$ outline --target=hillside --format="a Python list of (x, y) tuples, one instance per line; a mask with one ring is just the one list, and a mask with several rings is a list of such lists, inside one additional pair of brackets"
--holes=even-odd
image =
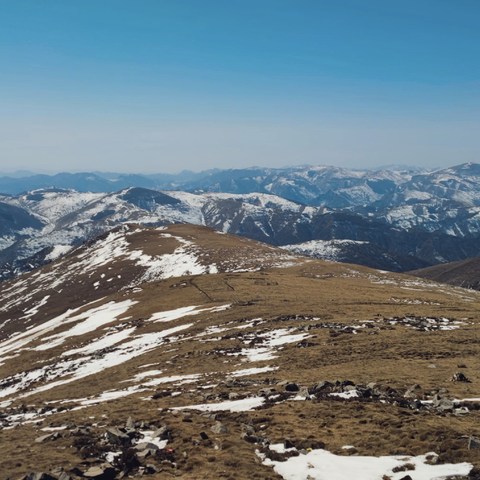
[(479, 478), (480, 348), (478, 341), (480, 293), (362, 267), (296, 257), (280, 249), (198, 226), (178, 225), (160, 228), (125, 225), (37, 270), (0, 285), (0, 422), (3, 452), (0, 461), (1, 480), (37, 472), (35, 479), (125, 478), (240, 479), (361, 479), (399, 479)]
[(427, 268), (412, 271), (411, 274), (419, 277), (466, 288), (480, 290), (480, 258), (471, 258), (463, 261), (453, 262), (437, 265)]
[[(455, 261), (480, 254), (478, 238), (480, 231), (473, 222), (476, 216), (470, 218), (469, 234), (454, 234), (450, 231), (451, 221), (460, 222), (460, 208), (455, 205), (455, 214), (448, 214), (448, 222), (443, 229), (441, 220), (433, 230), (421, 224), (392, 224), (385, 218), (370, 212), (358, 213), (348, 209), (334, 210), (321, 206), (307, 206), (273, 195), (262, 193), (235, 194), (225, 193), (193, 193), (174, 191), (160, 191), (137, 187), (111, 193), (86, 193), (57, 189), (40, 190), (17, 196), (0, 197), (13, 220), (5, 222), (4, 232), (0, 234), (0, 279), (5, 279), (33, 269), (57, 257), (59, 253), (80, 245), (113, 228), (129, 223), (158, 226), (179, 223), (186, 223), (209, 226), (223, 232), (238, 235), (279, 246), (287, 246), (295, 251), (330, 260), (333, 250), (325, 250), (322, 245), (334, 244), (335, 260), (393, 271), (413, 270), (442, 262)], [(418, 209), (418, 219), (430, 216), (429, 209)], [(35, 227), (25, 228), (33, 222)]]

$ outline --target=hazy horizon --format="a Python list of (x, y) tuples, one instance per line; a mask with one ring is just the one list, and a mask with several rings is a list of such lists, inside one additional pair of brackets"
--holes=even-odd
[[(190, 173), (197, 174), (214, 171), (241, 170), (268, 169), (279, 170), (301, 168), (327, 168), (332, 167), (359, 172), (364, 171), (419, 171), (432, 172), (456, 166), (462, 164), (451, 164), (444, 166), (426, 167), (415, 165), (399, 164), (383, 165), (379, 165), (375, 167), (343, 167), (335, 165), (321, 164), (316, 165), (312, 164), (297, 164), (295, 165), (281, 165), (273, 167), (268, 167), (260, 165), (250, 165), (243, 167), (200, 169), (184, 169), (171, 172), (161, 171), (150, 171), (152, 172), (137, 170), (127, 171), (77, 169), (50, 170), (46, 169), (28, 170), (21, 169), (17, 170), (0, 169), (0, 176), (7, 176), (20, 178), (35, 175), (46, 175), (51, 176), (59, 174), (96, 174), (100, 176), (117, 175), (137, 175), (141, 176), (162, 175), (168, 175), (177, 176)], [(469, 163), (480, 164), (480, 162), (462, 162)]]
[(271, 0), (232, 2), (217, 0), (115, 0), (67, 2), (56, 0), (20, 0), (0, 3), (3, 28), (0, 32), (0, 99), (3, 114), (0, 118), (0, 170), (63, 171), (101, 171), (159, 173), (174, 173), (184, 170), (200, 171), (215, 168), (277, 167), (302, 164), (331, 165), (347, 168), (374, 168), (382, 165), (407, 164), (433, 169), (480, 160), (480, 4), (472, 0), (430, 0), (395, 3), (378, 0)]

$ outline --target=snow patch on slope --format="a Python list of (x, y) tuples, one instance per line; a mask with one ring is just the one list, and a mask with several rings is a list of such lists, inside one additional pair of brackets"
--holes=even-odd
[[(319, 480), (368, 480), (386, 478), (393, 480), (399, 480), (408, 474), (414, 480), (429, 480), (444, 479), (451, 476), (461, 476), (468, 475), (473, 466), (469, 463), (447, 464), (432, 464), (427, 461), (438, 457), (434, 452), (414, 457), (410, 456), (342, 456), (333, 454), (325, 450), (318, 449), (297, 456), (293, 456), (284, 461), (274, 461), (267, 458), (262, 454), (256, 452), (263, 460), (264, 465), (271, 466), (284, 480), (301, 480), (309, 478)], [(277, 451), (284, 445), (270, 445), (271, 450)], [(395, 469), (400, 468), (409, 464), (408, 470), (399, 471)]]
[(365, 241), (357, 241), (345, 239), (336, 239), (334, 240), (314, 240), (302, 243), (283, 246), (280, 248), (282, 248), (296, 254), (300, 254), (332, 261), (337, 261), (344, 248), (353, 245), (365, 245), (369, 243)]

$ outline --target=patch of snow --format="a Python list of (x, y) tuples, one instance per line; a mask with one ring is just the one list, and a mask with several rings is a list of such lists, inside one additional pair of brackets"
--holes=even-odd
[(242, 412), (252, 410), (260, 406), (264, 403), (264, 397), (248, 397), (248, 398), (237, 400), (232, 400), (216, 403), (192, 405), (191, 406), (173, 407), (172, 410), (186, 410), (190, 409), (211, 412), (219, 411)]
[(230, 373), (231, 376), (236, 377), (252, 375), (261, 374), (259, 373), (264, 373), (277, 370), (280, 367), (275, 367), (268, 366), (264, 367), (257, 367), (246, 369), (238, 370)]
[(47, 350), (61, 345), (67, 338), (86, 334), (116, 320), (119, 316), (123, 314), (133, 305), (138, 302), (128, 299), (121, 302), (116, 302), (112, 301), (67, 319), (63, 323), (71, 323), (79, 320), (83, 320), (67, 330), (51, 336), (44, 338), (44, 343), (34, 348), (34, 350)]
[[(272, 466), (275, 472), (286, 480), (303, 480), (308, 478), (318, 480), (367, 480), (380, 479), (384, 476), (396, 480), (403, 478), (407, 473), (415, 480), (435, 480), (444, 479), (451, 476), (467, 476), (473, 467), (470, 463), (447, 464), (428, 464), (428, 458), (438, 457), (434, 452), (414, 457), (406, 456), (345, 456), (335, 455), (325, 450), (313, 450), (305, 454), (290, 457), (285, 461), (274, 461), (264, 457), (264, 455), (257, 453), (262, 459), (264, 465)], [(394, 472), (393, 470), (408, 463), (414, 466), (413, 470)]]
[(346, 399), (356, 398), (360, 396), (356, 390), (350, 390), (350, 391), (334, 393), (330, 393), (329, 395), (333, 397), (341, 398)]
[(52, 250), (45, 258), (45, 260), (49, 261), (53, 261), (69, 252), (71, 250), (72, 250), (73, 246), (69, 245), (64, 245), (58, 244), (60, 245), (55, 245)]

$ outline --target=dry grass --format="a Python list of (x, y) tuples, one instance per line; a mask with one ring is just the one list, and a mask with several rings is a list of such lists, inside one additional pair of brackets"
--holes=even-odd
[[(183, 390), (180, 396), (146, 400), (155, 390), (140, 393), (80, 410), (57, 414), (40, 421), (1, 432), (0, 478), (14, 478), (29, 471), (46, 470), (53, 466), (71, 467), (82, 462), (69, 436), (38, 445), (33, 439), (42, 434), (41, 427), (69, 422), (77, 424), (96, 424), (94, 431), (102, 432), (104, 426), (124, 423), (129, 416), (139, 420), (167, 423), (172, 430), (178, 468), (149, 478), (212, 479), (261, 479), (278, 478), (272, 470), (260, 464), (254, 446), (241, 438), (242, 424), (252, 425), (273, 443), (288, 439), (298, 445), (322, 441), (331, 452), (345, 454), (342, 445), (354, 445), (359, 454), (421, 454), (435, 450), (443, 461), (469, 461), (480, 467), (480, 450), (468, 450), (465, 435), (480, 435), (480, 410), (461, 416), (410, 410), (393, 405), (353, 400), (287, 401), (249, 412), (207, 414), (193, 411), (187, 414), (171, 412), (168, 407), (205, 402), (205, 395), (255, 394), (266, 385), (287, 379), (306, 387), (322, 380), (350, 380), (356, 383), (376, 382), (403, 390), (418, 382), (424, 392), (444, 388), (452, 398), (480, 397), (480, 374), (479, 295), (459, 290), (405, 286), (402, 275), (381, 275), (365, 268), (311, 261), (290, 268), (241, 273), (227, 273), (167, 280), (142, 286), (142, 291), (121, 290), (108, 296), (105, 301), (131, 298), (139, 302), (127, 313), (135, 320), (142, 320), (157, 312), (190, 305), (216, 305), (231, 303), (232, 308), (224, 312), (200, 315), (163, 324), (147, 323), (137, 328), (140, 334), (192, 321), (196, 324), (184, 333), (189, 339), (162, 346), (126, 363), (72, 383), (15, 401), (41, 406), (48, 401), (88, 397), (130, 385), (122, 382), (133, 377), (142, 365), (156, 363), (164, 375), (198, 373), (207, 375), (200, 382), (181, 386), (161, 385), (158, 390)], [(282, 328), (315, 326), (306, 332), (312, 345), (304, 349), (290, 343), (280, 350), (276, 359), (251, 365), (234, 356), (221, 355), (217, 350), (243, 347), (241, 338), (223, 338), (208, 343), (190, 339), (210, 326), (221, 326), (230, 322), (238, 324), (256, 318), (267, 320), (256, 328), (259, 332)], [(1, 378), (38, 363), (47, 362), (64, 351), (99, 336), (97, 331), (67, 341), (64, 345), (44, 352), (23, 351), (19, 357), (0, 366)], [(389, 327), (382, 318), (407, 315), (447, 317), (465, 321), (458, 330), (422, 332), (398, 325)], [(229, 388), (222, 382), (231, 370), (266, 365), (278, 366), (278, 371), (241, 378), (253, 381)], [(222, 252), (229, 244), (228, 237), (200, 232), (210, 252)], [(373, 328), (351, 333), (336, 334), (333, 328), (323, 328), (325, 323), (356, 325), (374, 320)], [(471, 383), (450, 382), (451, 377), (462, 363)], [(228, 434), (216, 435), (209, 430), (216, 420), (221, 420), (229, 430)], [(279, 320), (284, 315), (306, 315), (319, 319)], [(183, 227), (185, 235), (200, 237), (197, 229)], [(212, 442), (199, 442), (199, 433), (206, 431)], [(153, 253), (159, 253), (148, 236), (143, 239)], [(208, 391), (201, 388), (202, 382), (217, 385)], [(374, 283), (383, 278), (399, 284)], [(46, 316), (62, 309), (58, 304)], [(72, 304), (67, 293), (64, 306)], [(251, 249), (255, 242), (246, 242)]]

